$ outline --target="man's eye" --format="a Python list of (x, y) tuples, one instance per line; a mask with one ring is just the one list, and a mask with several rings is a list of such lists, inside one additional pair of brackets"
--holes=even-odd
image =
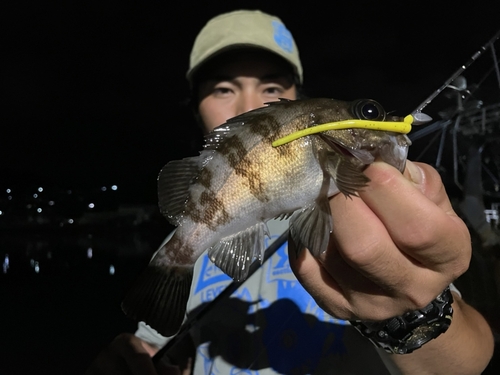
[(231, 89), (224, 87), (215, 87), (213, 91), (214, 94), (221, 94), (219, 95), (229, 94), (231, 91)]
[(279, 87), (269, 87), (264, 90), (266, 94), (278, 94), (283, 92), (283, 90)]

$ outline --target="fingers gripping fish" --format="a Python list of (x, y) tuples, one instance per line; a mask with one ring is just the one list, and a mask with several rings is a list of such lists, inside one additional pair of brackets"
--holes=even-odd
[(177, 227), (172, 237), (154, 256), (144, 273), (130, 291), (122, 303), (123, 311), (131, 318), (144, 321), (167, 337), (177, 332), (185, 316), (195, 262), (204, 251), (208, 251), (209, 258), (227, 274), (237, 281), (246, 279), (252, 261), (263, 261), (264, 237), (268, 232), (266, 222), (274, 218), (290, 218), (290, 234), (299, 248), (307, 247), (315, 257), (326, 250), (333, 225), (329, 207), (328, 198), (340, 192), (348, 197), (354, 195), (370, 181), (362, 171), (378, 157), (403, 172), (410, 142), (406, 135), (394, 132), (355, 128), (326, 131), (302, 137), (278, 147), (273, 147), (272, 142), (295, 132), (322, 124), (351, 119), (365, 119), (383, 121), (400, 121), (399, 117), (389, 117), (377, 102), (370, 100), (359, 100), (351, 102), (320, 98), (293, 101), (283, 100), (232, 118), (206, 136), (204, 149), (199, 156), (170, 162), (161, 170), (158, 179), (159, 207), (169, 222)]

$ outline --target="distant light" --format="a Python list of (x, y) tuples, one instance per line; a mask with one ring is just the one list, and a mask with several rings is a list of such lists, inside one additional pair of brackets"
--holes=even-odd
[(70, 218), (71, 219), (69, 219), (66, 221), (70, 224), (73, 224), (74, 222), (74, 220)]
[(9, 195), (8, 198), (8, 200), (12, 200), (12, 196)]
[(3, 215), (3, 211), (0, 210), (0, 216)]
[(93, 250), (90, 246), (87, 250), (87, 258), (90, 259), (93, 257)]
[(102, 188), (101, 186), (101, 191), (106, 191), (107, 189), (104, 185)]
[(33, 194), (33, 197), (36, 198), (38, 197), (38, 194), (34, 193), (36, 194)]
[(116, 191), (118, 189), (117, 185), (112, 185), (111, 188), (112, 190)]
[(6, 191), (9, 195), (12, 191), (10, 188), (7, 188)]
[(37, 192), (43, 192), (43, 188), (41, 187), (40, 186), (37, 190), (39, 191)]
[(42, 208), (37, 208), (36, 212), (37, 210), (37, 213), (41, 213), (42, 212)]
[(35, 259), (31, 259), (30, 262), (31, 267), (33, 268), (36, 273), (39, 273), (40, 269), (39, 262), (34, 260)]
[(10, 265), (9, 255), (7, 253), (4, 258), (3, 264), (2, 269), (3, 267), (3, 272), (4, 274), (7, 273), (8, 270)]
[(49, 207), (50, 206), (52, 206), (56, 203), (52, 200), (48, 202)]
[(115, 267), (112, 265), (110, 265), (109, 270), (110, 275), (114, 275), (115, 273)]
[(53, 252), (49, 251), (47, 253), (47, 259), (52, 259), (53, 255), (52, 257), (52, 253)]
[(88, 207), (92, 209), (93, 208), (95, 207), (94, 203), (90, 203), (89, 205), (88, 203)]
[(493, 222), (498, 222), (500, 218), (499, 213), (499, 211), (495, 209), (488, 209), (484, 210), (486, 217), (487, 222), (491, 224), (495, 223)]

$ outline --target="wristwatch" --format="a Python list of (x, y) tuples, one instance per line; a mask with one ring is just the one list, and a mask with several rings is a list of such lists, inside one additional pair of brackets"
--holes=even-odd
[(453, 309), (451, 305), (453, 302), (453, 296), (448, 286), (441, 294), (424, 308), (408, 312), (403, 315), (392, 318), (382, 321), (368, 321), (354, 320), (350, 322), (361, 334), (365, 336), (376, 346), (385, 350), (386, 352), (396, 354), (405, 354), (410, 353), (419, 348), (423, 345), (446, 331), (451, 324), (453, 313)]

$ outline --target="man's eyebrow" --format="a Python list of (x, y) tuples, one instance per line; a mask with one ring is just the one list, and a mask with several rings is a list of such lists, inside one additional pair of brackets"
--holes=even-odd
[[(276, 73), (271, 73), (258, 77), (260, 81), (269, 81), (281, 79), (290, 79), (293, 75), (289, 73), (279, 72), (274, 72)], [(236, 75), (220, 74), (210, 74), (212, 75), (207, 75), (207, 77), (203, 80), (206, 81), (213, 81), (217, 82), (222, 81), (230, 81), (234, 80), (237, 76)]]

